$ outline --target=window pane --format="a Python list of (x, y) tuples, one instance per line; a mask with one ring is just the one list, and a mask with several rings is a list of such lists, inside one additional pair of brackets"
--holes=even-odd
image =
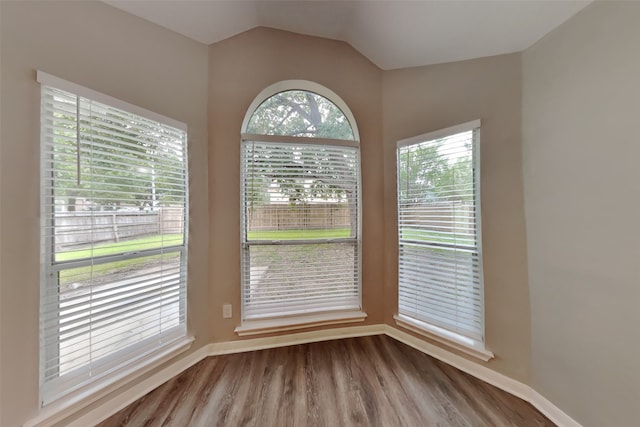
[[(95, 213), (64, 213), (56, 214), (55, 256), (55, 261), (65, 261), (137, 251), (183, 245), (184, 241), (184, 234), (181, 229), (183, 225), (182, 216), (184, 212), (180, 210), (175, 212), (158, 211), (149, 213), (115, 213), (109, 214)], [(121, 237), (133, 233), (133, 237)], [(160, 231), (169, 231), (165, 234), (159, 234)]]
[(406, 240), (461, 245), (475, 245), (475, 219), (473, 203), (455, 202), (431, 202), (404, 206), (402, 213), (402, 227), (400, 231), (400, 238)]
[(181, 268), (181, 252), (175, 252), (160, 255), (129, 259), (114, 262), (60, 270), (59, 275), (60, 293), (44, 301), (44, 307), (59, 306), (58, 316), (49, 316), (49, 320), (45, 325), (45, 332), (57, 330), (58, 344), (52, 355), (57, 352), (58, 362), (48, 363), (48, 377), (53, 373), (62, 375), (151, 337), (167, 331), (183, 322), (184, 313), (181, 308), (183, 293), (180, 284), (184, 279), (184, 273)]
[(259, 135), (253, 140), (243, 139), (241, 163), (243, 299), (242, 320), (290, 316), (324, 311), (360, 309), (360, 217), (360, 159), (357, 144), (327, 141), (333, 139), (354, 140), (354, 132), (345, 114), (331, 101), (315, 93), (302, 90), (291, 90), (278, 93), (265, 101), (252, 112), (245, 134), (305, 137), (300, 139), (284, 138), (284, 142), (272, 137), (265, 143)]
[(357, 148), (313, 145), (296, 146), (284, 144), (244, 141), (243, 149), (244, 200), (248, 240), (283, 240), (343, 238), (356, 236), (358, 225), (358, 187), (359, 173)]
[(245, 270), (251, 278), (245, 283), (244, 296), (245, 317), (249, 318), (270, 315), (286, 315), (336, 309), (359, 309), (357, 243), (337, 243), (333, 244), (264, 245), (251, 246), (248, 251), (249, 265), (245, 265)]
[(473, 162), (473, 131), (466, 131), (446, 137), (405, 146), (398, 149), (398, 191), (399, 231), (401, 239), (441, 244), (476, 246), (476, 187)]
[(482, 311), (480, 304), (481, 299), (479, 258), (478, 253), (446, 248), (436, 248), (423, 245), (400, 244), (400, 258), (402, 262), (399, 279), (402, 284), (399, 290), (399, 312), (415, 318), (476, 339), (482, 338), (477, 331), (482, 329), (480, 318)]
[(354, 134), (350, 124), (344, 114), (334, 103), (319, 95), (311, 92), (299, 90), (292, 90), (279, 93), (266, 100), (256, 109), (249, 122), (246, 131), (248, 133), (267, 135), (279, 135), (354, 140)]
[[(43, 207), (54, 215), (43, 236), (54, 241), (54, 260), (59, 261), (137, 250), (180, 245), (184, 240), (184, 208), (186, 203), (185, 134), (169, 126), (59, 90), (50, 89), (43, 93), (44, 114), (43, 127), (47, 143), (43, 145), (44, 164), (44, 193), (50, 196), (45, 198)], [(100, 250), (92, 251), (98, 245)]]
[(247, 225), (248, 231), (247, 240), (298, 240), (346, 238), (352, 237), (351, 226), (350, 209), (347, 203), (317, 203), (315, 204), (299, 204), (295, 205), (283, 204), (265, 204), (249, 206), (247, 210)]
[[(161, 122), (147, 118), (157, 115), (115, 100), (116, 104), (140, 113), (136, 114), (43, 84), (41, 94), (41, 231), (43, 278), (40, 295), (40, 338), (41, 392), (43, 405), (109, 375), (140, 357), (163, 348), (169, 343), (186, 335), (186, 253), (187, 193), (186, 132), (170, 119)], [(79, 93), (94, 93), (83, 88), (77, 87)]]
[(474, 167), (474, 145), (478, 141), (479, 129), (475, 128), (432, 140), (427, 135), (423, 141), (398, 148), (398, 218), (399, 256), (399, 313), (475, 340), (483, 340), (482, 277), (482, 268), (478, 226), (477, 172)]

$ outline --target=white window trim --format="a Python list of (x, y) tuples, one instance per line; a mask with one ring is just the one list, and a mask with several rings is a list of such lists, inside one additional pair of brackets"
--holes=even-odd
[[(141, 376), (174, 357), (188, 350), (195, 339), (188, 331), (187, 298), (185, 294), (185, 319), (183, 324), (175, 328), (175, 332), (165, 334), (166, 338), (162, 345), (134, 355), (127, 363), (119, 364), (110, 370), (99, 375), (93, 380), (84, 382), (69, 392), (57, 392), (55, 385), (42, 383), (41, 377), (39, 387), (39, 398), (42, 417), (65, 412), (70, 413), (104, 396), (129, 381)], [(73, 93), (79, 96), (156, 121), (183, 131), (187, 134), (188, 129), (185, 123), (173, 119), (52, 75), (37, 69), (36, 81), (42, 85)], [(179, 252), (184, 259), (185, 273), (187, 277), (189, 220), (188, 208), (190, 204), (188, 186), (188, 147), (185, 146), (186, 187), (185, 200), (184, 236), (182, 245), (167, 247), (160, 249), (149, 249), (135, 253), (125, 253), (63, 262), (66, 269), (90, 265), (92, 261), (109, 262), (158, 254), (169, 251)], [(51, 242), (47, 242), (41, 250), (50, 260)], [(43, 268), (41, 274), (41, 286), (48, 281)], [(59, 269), (59, 265), (49, 264), (52, 271)], [(41, 223), (47, 220), (42, 216)]]
[[(247, 141), (318, 145), (328, 145), (360, 148), (360, 140), (359, 133), (355, 118), (350, 109), (341, 97), (331, 90), (317, 83), (306, 80), (285, 80), (274, 83), (262, 90), (255, 98), (248, 108), (241, 126), (241, 144)], [(353, 140), (256, 134), (246, 132), (247, 128), (252, 117), (258, 107), (269, 98), (281, 92), (291, 90), (301, 90), (315, 93), (331, 101), (345, 116), (350, 124), (354, 136)], [(359, 197), (358, 210), (357, 238), (356, 247), (359, 255), (357, 260), (358, 280), (358, 297), (360, 310), (325, 311), (317, 313), (296, 315), (255, 320), (243, 320), (241, 314), (241, 325), (235, 328), (235, 332), (240, 336), (263, 334), (329, 325), (364, 321), (368, 315), (362, 310), (362, 205), (361, 201), (362, 179), (360, 171), (358, 178)], [(331, 239), (338, 244), (341, 240), (347, 244), (354, 239)], [(244, 314), (244, 296), (241, 288), (241, 310)], [(244, 286), (244, 268), (241, 268), (241, 286)], [(241, 241), (240, 255), (243, 260), (243, 242)], [(240, 204), (241, 213), (245, 208), (241, 197)], [(267, 244), (275, 242), (263, 241), (256, 244)], [(358, 161), (360, 162), (360, 153), (358, 149)], [(309, 243), (318, 243), (317, 239)], [(296, 241), (298, 245), (305, 241)]]
[(495, 357), (494, 354), (486, 348), (483, 342), (474, 340), (446, 330), (431, 324), (406, 316), (397, 313), (394, 317), (396, 325), (456, 350), (486, 362)]
[[(308, 314), (302, 314), (253, 320), (244, 318), (244, 296), (241, 288), (241, 325), (234, 330), (239, 336), (248, 335), (266, 334), (274, 332), (292, 330), (327, 325), (363, 321), (367, 316), (362, 307), (362, 257), (358, 256), (357, 265), (358, 273), (358, 304), (361, 310), (335, 311), (324, 311)], [(284, 137), (293, 139), (284, 143), (318, 145), (331, 145), (359, 147), (359, 141), (340, 140), (302, 137), (286, 137), (266, 135), (243, 134), (241, 144), (247, 141), (254, 142), (283, 142)], [(359, 220), (357, 226), (358, 238), (347, 238), (331, 239), (331, 243), (354, 243), (360, 256), (362, 252), (362, 241), (361, 237), (362, 227), (362, 204), (360, 199), (357, 213)], [(252, 246), (267, 245), (276, 243), (298, 245), (309, 243), (316, 243), (329, 242), (319, 239), (314, 240), (276, 241), (263, 240), (251, 242)], [(242, 267), (241, 272), (241, 286), (244, 286), (246, 272)], [(244, 241), (241, 241), (240, 257), (242, 261), (244, 254)], [(359, 194), (361, 191), (361, 173), (358, 177)], [(244, 211), (244, 202), (241, 197), (240, 204), (241, 213)], [(245, 221), (243, 213), (241, 221)]]
[[(480, 297), (482, 305), (482, 340), (475, 340), (426, 322), (400, 314), (393, 315), (396, 325), (456, 350), (484, 361), (492, 359), (495, 355), (485, 347), (484, 316), (484, 285), (482, 263), (480, 263), (482, 285), (480, 287)], [(472, 130), (481, 127), (481, 120), (477, 119), (453, 126), (397, 141), (396, 149), (414, 144), (446, 137), (455, 134)], [(474, 204), (480, 206), (481, 195), (480, 174), (480, 152), (474, 156), (474, 166), (476, 178), (478, 182), (475, 188)], [(481, 209), (477, 209), (476, 215), (478, 224), (476, 228), (477, 238), (480, 243), (477, 250), (481, 260), (483, 259), (482, 248), (482, 237), (481, 232), (482, 228)]]
[(115, 371), (101, 382), (88, 385), (55, 401), (41, 409), (38, 416), (25, 423), (25, 427), (45, 425), (50, 425), (61, 421), (100, 399), (148, 373), (179, 355), (183, 354), (190, 349), (194, 341), (193, 337), (188, 336), (175, 341), (161, 351), (152, 353), (140, 358), (134, 363)]
[(312, 314), (260, 320), (245, 320), (242, 325), (235, 328), (235, 332), (240, 336), (246, 336), (273, 333), (307, 328), (321, 326), (350, 323), (361, 322), (365, 320), (368, 314), (362, 311), (340, 311), (336, 312), (325, 312)]

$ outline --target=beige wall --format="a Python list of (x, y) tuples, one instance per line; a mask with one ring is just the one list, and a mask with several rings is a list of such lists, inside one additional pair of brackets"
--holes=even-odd
[(2, 260), (0, 337), (2, 343), (1, 426), (16, 427), (37, 413), (38, 407), (38, 306), (39, 284), (39, 86), (35, 80), (35, 70), (39, 69), (181, 121), (188, 123), (191, 184), (191, 229), (199, 232), (190, 234), (189, 277), (189, 329), (197, 337), (194, 349), (210, 341), (207, 276), (208, 229), (207, 126), (207, 47), (97, 2), (9, 2), (1, 1), (1, 163), (0, 167), (2, 212), (0, 254)]
[[(4, 382), (3, 375), (2, 352), (3, 354), (2, 346), (3, 339), (2, 328), (2, 293), (3, 295), (2, 286), (2, 264), (3, 262), (1, 254), (2, 250), (0, 246), (0, 424), (2, 421), (3, 406), (2, 389), (2, 385)], [(2, 128), (2, 120), (3, 102), (0, 101), (0, 168), (2, 164), (2, 154), (1, 143), (3, 139)], [(2, 209), (3, 203), (1, 195), (2, 185), (2, 175), (0, 172), (0, 244), (2, 241)], [(1, 29), (3, 16), (2, 7), (0, 7), (0, 27)], [(2, 75), (2, 58), (0, 54), (0, 80)], [(0, 31), (0, 51), (1, 53), (2, 35)], [(2, 98), (1, 94), (3, 93), (1, 83), (0, 85), (0, 98)]]
[[(239, 173), (240, 126), (247, 109), (260, 90), (280, 80), (293, 79), (312, 80), (336, 92), (353, 111), (361, 137), (363, 196), (363, 306), (369, 316), (364, 324), (390, 323), (396, 310), (395, 177), (395, 140), (477, 118), (483, 119), (483, 218), (487, 311), (487, 343), (497, 356), (488, 366), (517, 379), (528, 381), (529, 353), (528, 303), (520, 173), (520, 57), (515, 55), (384, 73), (345, 43), (262, 28), (258, 28), (216, 44), (208, 48), (99, 3), (2, 3), (2, 223), (2, 326), (2, 425), (18, 425), (37, 413), (38, 375), (38, 156), (39, 87), (34, 79), (36, 68), (188, 123), (190, 131), (191, 219), (189, 279), (189, 328), (197, 337), (195, 349), (206, 343), (239, 339), (233, 330), (240, 322)], [(221, 304), (227, 302), (234, 304), (234, 318), (221, 319)]]
[[(363, 222), (362, 235), (363, 308), (369, 316), (364, 324), (382, 323), (383, 302), (382, 297), (383, 218), (381, 134), (382, 130), (381, 71), (346, 43), (264, 28), (258, 28), (210, 46), (209, 55), (209, 162), (210, 216), (209, 239), (210, 246), (209, 273), (211, 292), (210, 301), (215, 320), (211, 325), (215, 342), (240, 339), (233, 331), (240, 323), (240, 243), (239, 192), (240, 134), (242, 121), (250, 104), (261, 91), (275, 82), (291, 79), (309, 80), (325, 86), (340, 96), (353, 112), (360, 133), (361, 145)], [(221, 319), (221, 304), (231, 302), (234, 308), (232, 319)]]
[(640, 2), (595, 2), (524, 53), (523, 130), (524, 173), (531, 297), (532, 333), (532, 381), (535, 389), (585, 426), (638, 426), (638, 404), (640, 400), (640, 256), (638, 219), (640, 215), (640, 140), (638, 136), (638, 118), (640, 111)]
[(395, 153), (396, 141), (476, 119), (482, 119), (481, 138), (481, 175), (482, 231), (484, 262), (485, 311), (486, 345), (497, 357), (488, 363), (488, 367), (526, 383), (529, 379), (530, 335), (526, 251), (521, 164), (521, 59), (519, 53), (440, 65), (385, 72), (383, 88), (384, 103), (384, 170), (385, 248), (385, 322), (392, 323), (392, 317), (397, 311), (397, 255), (396, 172)]

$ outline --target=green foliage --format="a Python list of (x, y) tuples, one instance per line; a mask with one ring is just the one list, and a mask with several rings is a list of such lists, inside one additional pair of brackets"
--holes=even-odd
[(470, 155), (451, 157), (442, 154), (443, 139), (400, 150), (399, 159), (399, 190), (401, 200), (413, 203), (436, 201), (473, 201), (473, 167)]
[[(335, 150), (317, 147), (274, 144), (267, 149), (259, 147), (250, 150), (248, 154), (253, 160), (254, 173), (246, 187), (247, 203), (261, 203), (268, 202), (267, 192), (271, 185), (276, 185), (279, 192), (289, 199), (290, 204), (304, 203), (313, 199), (324, 200), (355, 197), (355, 189), (352, 184), (345, 184), (345, 171), (355, 170), (355, 156), (336, 156)], [(256, 134), (297, 136), (353, 140), (354, 136), (350, 124), (342, 112), (332, 102), (317, 94), (299, 90), (280, 92), (265, 101), (256, 109), (249, 122), (247, 132)]]
[[(183, 170), (183, 145), (179, 135), (166, 127), (125, 112), (108, 107), (82, 98), (69, 97), (55, 100), (66, 107), (57, 109), (50, 118), (54, 132), (54, 143), (52, 162), (54, 189), (54, 199), (65, 201), (68, 210), (75, 210), (76, 201), (81, 197), (93, 209), (116, 209), (123, 206), (151, 207), (182, 203), (185, 197), (182, 180)], [(80, 102), (80, 118), (75, 115), (76, 102)], [(79, 133), (80, 138), (79, 147), (77, 139)]]
[(277, 184), (277, 191), (287, 197), (291, 204), (305, 203), (314, 199), (319, 200), (339, 199), (351, 195), (355, 192), (356, 172), (356, 159), (355, 155), (344, 153), (339, 153), (329, 148), (323, 148), (316, 146), (298, 146), (274, 144), (262, 144), (248, 147), (248, 156), (252, 159), (252, 175), (247, 183), (247, 194), (248, 202), (268, 202), (266, 195), (271, 184)]
[(311, 92), (296, 90), (292, 90), (279, 93), (264, 101), (254, 112), (248, 125), (247, 132), (256, 134), (275, 135), (298, 136), (354, 140), (354, 135), (350, 124), (342, 112), (332, 102), (321, 96)]

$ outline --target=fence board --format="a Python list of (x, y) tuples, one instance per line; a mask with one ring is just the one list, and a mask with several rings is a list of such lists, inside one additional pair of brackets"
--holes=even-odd
[(303, 229), (325, 229), (348, 228), (350, 225), (349, 207), (344, 204), (335, 204), (311, 205), (307, 204), (297, 205), (267, 205), (250, 207), (247, 212), (248, 230), (255, 231)]
[(71, 247), (78, 247), (99, 242), (105, 243), (153, 235), (179, 233), (183, 233), (183, 213), (182, 208), (162, 208), (155, 211), (126, 211), (98, 212), (88, 211), (55, 213), (55, 235), (56, 247), (58, 251)]

